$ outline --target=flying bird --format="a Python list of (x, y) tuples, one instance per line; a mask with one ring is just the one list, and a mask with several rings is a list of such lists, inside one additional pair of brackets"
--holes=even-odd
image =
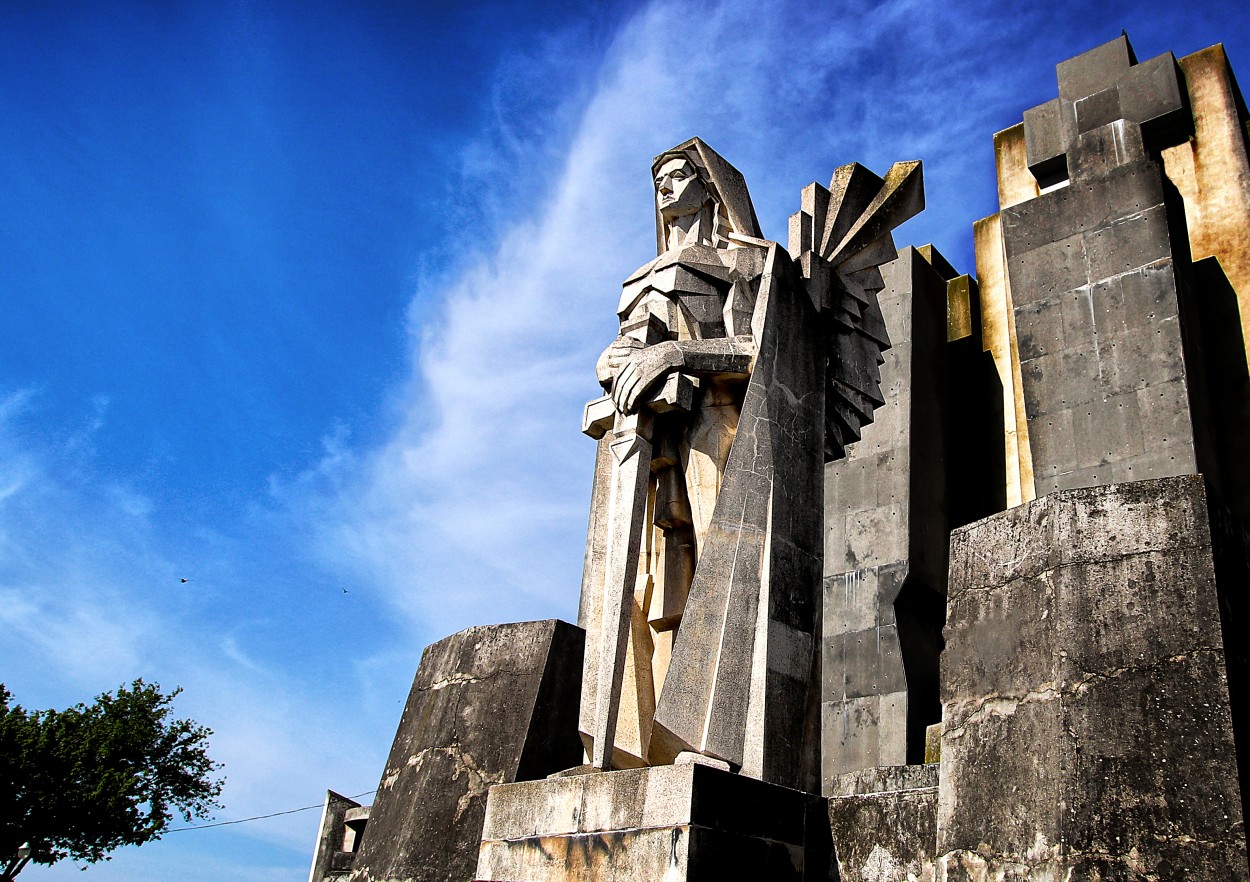
[(193, 580), (186, 578), (180, 578), (180, 583), (184, 584), (189, 582)]

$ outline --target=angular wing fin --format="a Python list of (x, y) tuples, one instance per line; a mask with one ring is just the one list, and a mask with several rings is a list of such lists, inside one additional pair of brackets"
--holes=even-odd
[(823, 320), (828, 355), (825, 442), (826, 462), (843, 457), (847, 445), (859, 439), (862, 426), (872, 422), (875, 409), (882, 404), (880, 367), (890, 343), (876, 294), (884, 287), (879, 267), (898, 257), (891, 231), (924, 208), (922, 168), (920, 161), (895, 163), (883, 179), (855, 162), (836, 169), (828, 189), (814, 183), (803, 189), (800, 211), (791, 217), (789, 250), (802, 269), (811, 296)]

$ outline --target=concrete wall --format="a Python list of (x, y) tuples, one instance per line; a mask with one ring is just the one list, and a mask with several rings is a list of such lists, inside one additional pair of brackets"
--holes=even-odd
[(956, 531), (952, 538), (950, 600), (943, 674), (944, 725), (937, 824), (938, 877), (953, 880), (995, 878), (997, 874), (1049, 878), (1245, 879), (1247, 863), (1234, 722), (1240, 712), (1229, 686), (1242, 682), (1243, 665), (1225, 665), (1225, 634), (1240, 645), (1248, 570), (1244, 532), (1221, 527), (1214, 540), (1210, 522), (1228, 523), (1198, 475), (1056, 493)]
[(577, 627), (555, 620), (468, 628), (427, 647), (418, 668), (350, 875), (349, 880), (419, 879), (429, 881), (463, 882), (474, 874), (489, 786), (500, 783), (537, 778), (579, 764), (583, 752), (576, 732), (584, 633)]

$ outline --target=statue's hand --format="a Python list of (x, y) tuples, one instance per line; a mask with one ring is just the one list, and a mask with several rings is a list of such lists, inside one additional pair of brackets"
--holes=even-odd
[(669, 372), (680, 367), (682, 363), (682, 353), (675, 341), (665, 341), (654, 345), (636, 350), (631, 354), (629, 362), (616, 378), (612, 386), (611, 395), (618, 410), (625, 415), (634, 412), (642, 395), (655, 384), (657, 380)]
[(623, 336), (618, 338), (603, 351), (596, 364), (596, 372), (599, 383), (606, 389), (611, 388), (614, 380), (628, 362), (633, 352), (644, 347), (641, 342), (633, 338)]

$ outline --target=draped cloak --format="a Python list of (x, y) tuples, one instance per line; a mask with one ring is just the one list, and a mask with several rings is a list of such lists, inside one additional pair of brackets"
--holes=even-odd
[[(744, 390), (738, 423), (694, 572), (671, 657), (656, 703), (650, 737), (650, 761), (671, 761), (684, 750), (716, 758), (749, 775), (789, 787), (811, 790), (817, 773), (818, 703), (815, 687), (823, 542), (823, 466), (827, 347), (821, 321), (798, 268), (779, 244), (763, 241), (742, 174), (697, 138), (656, 159), (656, 167), (679, 151), (695, 161), (719, 210), (713, 234), (721, 248), (730, 243), (763, 251), (762, 268), (748, 315), (756, 352)], [(601, 441), (578, 622), (588, 630), (586, 672), (595, 671), (602, 638), (601, 603), (605, 535), (602, 490), (608, 483), (609, 458)], [(583, 683), (583, 720), (595, 703), (593, 676)], [(657, 209), (657, 247), (663, 252), (665, 228)]]

